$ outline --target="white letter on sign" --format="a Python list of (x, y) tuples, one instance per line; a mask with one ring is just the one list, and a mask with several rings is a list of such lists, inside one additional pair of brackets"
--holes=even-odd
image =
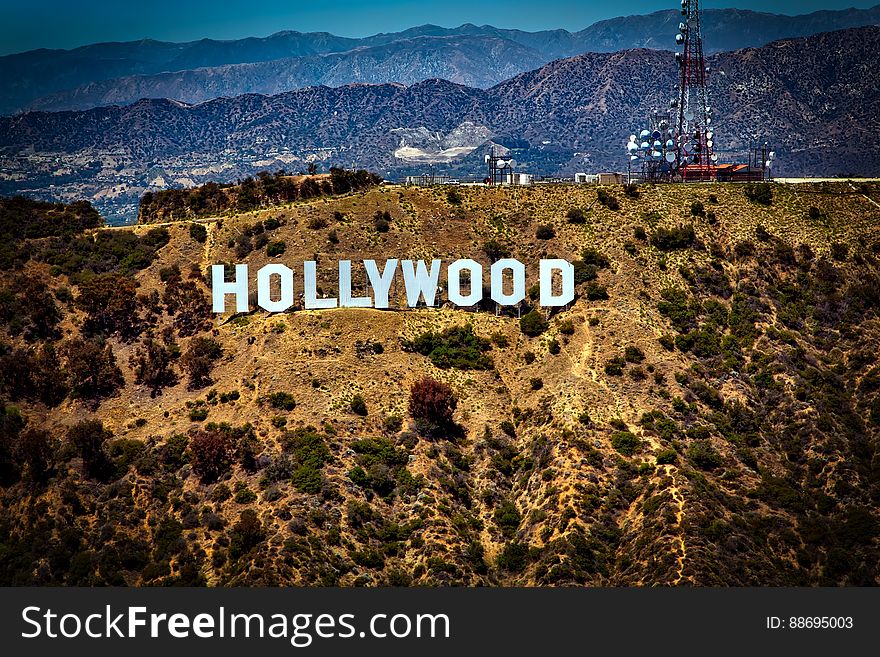
[[(494, 301), (501, 305), (515, 305), (524, 299), (525, 295), (525, 268), (523, 264), (515, 259), (508, 258), (499, 260), (491, 266), (491, 296)], [(503, 291), (503, 271), (510, 269), (513, 275), (513, 289), (511, 294), (505, 294)]]
[[(293, 270), (281, 264), (267, 264), (258, 271), (258, 305), (269, 312), (284, 312), (292, 306), (294, 297), (293, 284)], [(280, 298), (276, 301), (271, 300), (271, 289), (270, 280), (272, 275), (278, 275), (280, 279)]]
[[(473, 306), (482, 299), (482, 268), (479, 263), (471, 259), (462, 259), (449, 264), (447, 271), (448, 281), (448, 296), (450, 301), (459, 306)], [(470, 272), (470, 293), (466, 296), (461, 294), (461, 273), (463, 269)]]
[(225, 265), (212, 265), (212, 305), (214, 313), (225, 313), (225, 295), (234, 294), (236, 298), (236, 313), (248, 313), (248, 264), (235, 264), (235, 281), (225, 282)]
[[(562, 259), (541, 259), (540, 264), (540, 303), (541, 307), (563, 306), (574, 300), (574, 265)], [(560, 271), (562, 279), (562, 292), (558, 295), (553, 294), (553, 271)]]
[(401, 264), (404, 276), (406, 290), (407, 302), (410, 307), (416, 307), (420, 296), (424, 297), (426, 305), (430, 307), (434, 305), (441, 264), (441, 260), (432, 260), (430, 274), (423, 260), (418, 260), (415, 265), (412, 260), (402, 260)]

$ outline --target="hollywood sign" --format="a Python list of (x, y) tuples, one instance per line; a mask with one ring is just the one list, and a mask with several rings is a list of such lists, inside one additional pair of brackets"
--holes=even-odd
[[(429, 265), (424, 261), (387, 259), (381, 270), (375, 260), (364, 260), (363, 265), (373, 296), (354, 296), (352, 288), (352, 260), (340, 260), (338, 264), (338, 297), (318, 296), (317, 266), (315, 261), (304, 261), (302, 272), (302, 296), (305, 309), (326, 309), (339, 307), (388, 309), (391, 286), (399, 269), (403, 277), (407, 306), (416, 308), (421, 298), (428, 307), (433, 307), (440, 284), (441, 260), (432, 260)], [(257, 273), (257, 305), (268, 312), (283, 312), (293, 307), (295, 294), (294, 271), (282, 263), (262, 266)], [(563, 306), (574, 300), (574, 266), (563, 259), (542, 259), (539, 263), (539, 302), (542, 307)], [(447, 265), (447, 297), (452, 304), (465, 307), (473, 306), (483, 300), (483, 266), (472, 259), (458, 259)], [(502, 306), (516, 305), (525, 299), (526, 291), (526, 267), (516, 259), (506, 258), (493, 263), (490, 268), (490, 295), (492, 300)], [(212, 305), (214, 313), (226, 313), (226, 297), (233, 296), (236, 313), (249, 312), (250, 283), (248, 264), (236, 264), (233, 280), (226, 280), (225, 265), (212, 265)], [(561, 278), (561, 289), (555, 291), (553, 283), (556, 274)], [(273, 299), (272, 291), (273, 281), (280, 293)], [(505, 278), (511, 283), (505, 292)]]

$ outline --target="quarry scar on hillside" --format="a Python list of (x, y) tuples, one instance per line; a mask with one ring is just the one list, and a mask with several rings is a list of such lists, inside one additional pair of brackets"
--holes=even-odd
[[(338, 297), (318, 296), (317, 261), (304, 261), (302, 293), (305, 309), (326, 309), (340, 307), (389, 309), (389, 293), (399, 264), (402, 272), (408, 307), (416, 307), (422, 298), (427, 307), (434, 306), (439, 284), (442, 261), (434, 258), (428, 266), (424, 260), (408, 260), (388, 259), (380, 271), (376, 260), (362, 261), (373, 296), (352, 296), (352, 260), (338, 261)], [(294, 271), (284, 264), (272, 263), (261, 267), (257, 273), (257, 305), (268, 312), (284, 312), (294, 305)], [(564, 306), (574, 300), (574, 266), (564, 259), (540, 259), (539, 264), (539, 302), (542, 307)], [(483, 299), (483, 265), (471, 259), (459, 259), (448, 263), (447, 270), (448, 298), (455, 305), (464, 307), (473, 306)], [(502, 306), (517, 305), (526, 297), (526, 269), (523, 263), (513, 258), (504, 258), (493, 263), (490, 268), (490, 295), (492, 300)], [(233, 280), (226, 280), (226, 265), (216, 264), (212, 266), (212, 307), (214, 313), (226, 313), (226, 295), (234, 296), (235, 312), (248, 312), (250, 288), (248, 264), (235, 264)], [(276, 300), (272, 298), (272, 279), (279, 283), (280, 295)], [(554, 274), (560, 274), (561, 290), (554, 290)], [(505, 291), (505, 278), (510, 279), (509, 291)]]

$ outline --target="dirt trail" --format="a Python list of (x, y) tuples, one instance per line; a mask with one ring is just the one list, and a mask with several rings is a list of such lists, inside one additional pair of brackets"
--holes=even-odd
[(678, 541), (679, 545), (679, 554), (677, 558), (677, 573), (676, 578), (670, 583), (674, 586), (679, 585), (684, 578), (684, 568), (687, 555), (687, 551), (684, 539), (684, 533), (681, 525), (684, 515), (684, 498), (676, 482), (673, 465), (665, 465), (666, 472), (672, 479), (673, 483), (669, 489), (673, 498), (678, 506), (676, 513), (676, 521), (679, 531)]

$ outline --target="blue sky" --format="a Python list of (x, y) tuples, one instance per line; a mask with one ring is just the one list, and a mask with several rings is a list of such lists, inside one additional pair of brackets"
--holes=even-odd
[[(427, 23), (451, 27), (465, 23), (486, 24), (532, 31), (553, 28), (579, 30), (596, 21), (624, 14), (641, 14), (677, 6), (677, 0), (632, 0), (622, 3), (602, 1), (506, 0), (502, 2), (480, 3), (470, 0), (444, 0), (436, 2), (421, 0), (341, 0), (298, 2), (278, 0), (152, 0), (145, 2), (51, 0), (31, 3), (20, 1), (0, 0), (0, 55), (43, 47), (66, 48), (102, 41), (122, 41), (149, 38), (172, 41), (182, 41), (203, 38), (231, 39), (249, 36), (263, 36), (282, 30), (325, 31), (344, 36), (363, 36), (381, 32), (391, 32)], [(878, 4), (879, 0), (704, 0), (704, 7), (735, 7), (787, 14), (802, 14), (820, 9), (865, 8)]]

